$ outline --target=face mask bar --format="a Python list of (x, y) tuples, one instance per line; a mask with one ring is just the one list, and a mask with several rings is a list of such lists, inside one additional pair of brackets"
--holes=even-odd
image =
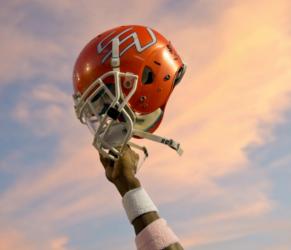
[[(132, 97), (136, 90), (138, 77), (130, 73), (124, 73), (116, 71), (111, 71), (106, 73), (96, 80), (84, 93), (80, 98), (76, 98), (76, 113), (81, 122), (85, 124), (89, 127), (90, 131), (94, 133), (94, 140), (93, 144), (101, 154), (109, 156), (111, 159), (116, 160), (123, 148), (132, 136), (133, 126), (135, 121), (135, 117), (133, 113), (127, 105), (128, 101)], [(132, 82), (132, 88), (128, 95), (124, 98), (121, 92), (121, 79)], [(104, 80), (109, 77), (114, 77), (114, 92), (113, 94), (104, 82)], [(113, 139), (114, 134), (116, 135), (120, 134), (121, 139), (117, 145), (108, 141), (109, 138)], [(116, 148), (121, 145), (121, 149)]]
[[(177, 151), (180, 156), (183, 152), (179, 144), (172, 140), (142, 131), (133, 129), (136, 118), (134, 113), (128, 105), (129, 100), (135, 93), (137, 88), (138, 76), (134, 74), (120, 72), (119, 45), (119, 40), (117, 38), (112, 41), (112, 54), (111, 65), (113, 70), (105, 73), (93, 82), (86, 90), (83, 94), (77, 94), (73, 96), (75, 104), (75, 111), (77, 116), (81, 123), (86, 124), (94, 135), (93, 145), (103, 156), (108, 157), (113, 160), (117, 160), (122, 153), (123, 149), (127, 144), (139, 150), (143, 151), (144, 155), (144, 159), (139, 165), (138, 170), (148, 155), (147, 149), (132, 142), (129, 141), (133, 135), (148, 139), (165, 144)], [(131, 82), (132, 87), (127, 96), (124, 96), (121, 87), (122, 80)], [(114, 78), (114, 91), (107, 86), (110, 84), (105, 84), (105, 78)]]

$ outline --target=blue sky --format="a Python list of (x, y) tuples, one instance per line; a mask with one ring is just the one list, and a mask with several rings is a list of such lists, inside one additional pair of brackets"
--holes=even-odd
[(149, 147), (150, 157), (138, 175), (142, 183), (159, 208), (160, 212), (180, 238), (183, 246), (190, 250), (231, 249), (270, 250), (289, 250), (291, 245), (290, 237), (291, 227), (290, 176), (291, 113), (290, 106), (291, 77), (290, 70), (290, 4), (287, 0), (267, 1), (264, 6), (258, 1), (219, 0), (215, 1), (146, 1), (112, 1), (57, 1), (16, 0), (1, 2), (0, 19), (1, 46), (0, 71), (0, 125), (0, 250), (53, 250), (134, 249), (134, 232), (123, 211), (119, 194), (106, 179), (96, 151), (91, 145), (92, 139), (88, 130), (78, 122), (73, 111), (71, 75), (74, 62), (78, 54), (88, 41), (106, 29), (123, 24), (143, 24), (154, 28), (169, 38), (187, 64), (188, 70), (183, 81), (175, 91), (169, 102), (163, 123), (157, 132), (180, 140), (186, 153), (180, 158), (167, 149), (150, 142), (142, 142)]

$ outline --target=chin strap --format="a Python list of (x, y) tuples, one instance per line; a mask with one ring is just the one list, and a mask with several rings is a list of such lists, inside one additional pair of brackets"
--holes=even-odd
[(157, 135), (142, 131), (133, 129), (133, 135), (151, 140), (157, 142), (167, 145), (171, 148), (175, 150), (180, 156), (183, 154), (183, 150), (181, 149), (180, 144), (171, 139), (168, 139)]

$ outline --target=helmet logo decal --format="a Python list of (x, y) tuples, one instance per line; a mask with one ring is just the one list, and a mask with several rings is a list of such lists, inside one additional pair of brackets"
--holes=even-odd
[[(132, 38), (133, 42), (128, 45), (127, 47), (120, 51), (120, 57), (128, 50), (132, 47), (135, 46), (137, 51), (140, 53), (142, 52), (153, 45), (157, 42), (157, 39), (154, 33), (150, 28), (146, 27), (147, 30), (150, 35), (152, 40), (149, 43), (142, 47), (141, 43), (136, 32), (133, 32), (121, 40), (120, 41), (120, 45), (124, 43), (129, 39)], [(103, 45), (103, 42), (109, 37), (115, 33), (115, 31), (112, 32), (103, 39), (100, 42), (97, 46), (97, 50), (98, 54), (102, 53), (104, 49), (108, 47), (112, 42), (113, 39), (118, 38), (118, 39), (125, 33), (133, 29), (133, 27), (130, 27), (110, 39), (107, 43)], [(112, 54), (112, 50), (110, 50), (102, 59), (101, 63), (103, 64)]]

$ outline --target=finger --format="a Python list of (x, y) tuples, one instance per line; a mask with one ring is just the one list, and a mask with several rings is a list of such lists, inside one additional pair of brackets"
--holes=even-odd
[(134, 156), (133, 154), (134, 158), (134, 172), (136, 175), (138, 166), (139, 160), (139, 154), (138, 154), (134, 152)]
[(110, 158), (106, 157), (105, 157), (101, 154), (99, 154), (100, 158), (100, 160), (102, 164), (105, 169), (108, 167), (113, 166), (112, 160)]
[(120, 157), (118, 160), (114, 162), (113, 170), (112, 175), (113, 178), (115, 178), (119, 176), (121, 171), (122, 165), (120, 161), (121, 161)]
[(123, 150), (127, 152), (132, 150), (129, 144), (127, 144), (125, 145)]
[(112, 175), (113, 179), (114, 178), (118, 177), (123, 170), (124, 169), (121, 169), (125, 167), (123, 163), (125, 163), (123, 162), (127, 160), (125, 160), (128, 156), (128, 152), (130, 149), (128, 145), (126, 145), (122, 148), (124, 149), (118, 148), (121, 150), (121, 154), (118, 160), (116, 161), (115, 161), (113, 170)]

